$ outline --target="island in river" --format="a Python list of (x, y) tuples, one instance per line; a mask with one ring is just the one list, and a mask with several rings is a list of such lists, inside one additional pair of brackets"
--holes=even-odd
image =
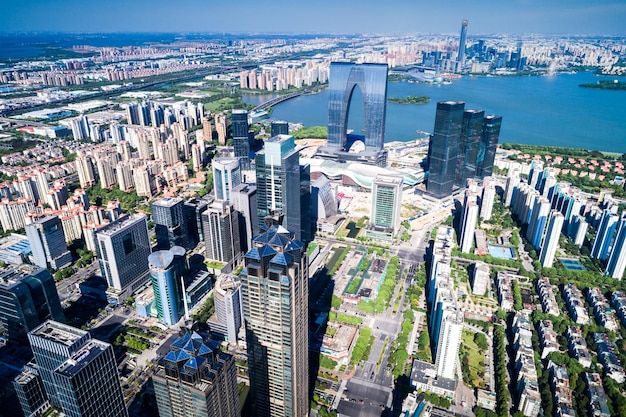
[(402, 98), (404, 97), (394, 97), (388, 98), (388, 102), (400, 104), (426, 104), (430, 102), (430, 97), (426, 96), (413, 96), (409, 95), (409, 96)]
[(608, 80), (603, 80), (595, 83), (591, 83), (581, 84), (578, 86), (585, 88), (603, 89), (610, 90), (615, 90), (626, 91), (626, 82), (620, 82), (617, 80), (612, 81)]

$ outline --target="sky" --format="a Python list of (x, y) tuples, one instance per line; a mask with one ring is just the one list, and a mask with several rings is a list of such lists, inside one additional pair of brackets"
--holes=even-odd
[(0, 0), (0, 32), (140, 32), (321, 33), (446, 33), (459, 32), (461, 19), (469, 19), (469, 33), (508, 33), (517, 34), (540, 33), (618, 35), (626, 35), (626, 0), (361, 0), (94, 0)]

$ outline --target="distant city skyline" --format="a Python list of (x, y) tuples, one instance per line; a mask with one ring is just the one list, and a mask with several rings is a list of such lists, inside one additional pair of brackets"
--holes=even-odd
[(71, 0), (56, 0), (45, 2), (37, 0), (4, 3), (0, 21), (1, 31), (5, 33), (43, 31), (66, 32), (172, 32), (289, 33), (451, 33), (459, 31), (462, 19), (469, 19), (468, 35), (483, 33), (501, 33), (522, 34), (527, 33), (607, 35), (626, 35), (626, 3), (620, 0), (602, 0), (591, 3), (583, 0), (559, 0), (547, 2), (536, 0), (517, 0), (506, 2), (491, 0), (476, 3), (459, 0), (451, 0), (445, 4), (404, 0), (381, 2), (370, 0), (320, 1), (315, 4), (277, 0), (262, 3), (244, 0), (233, 3), (221, 3), (196, 0), (187, 0), (182, 5), (160, 0), (134, 0), (130, 2), (114, 0), (104, 3), (94, 0), (85, 0), (79, 4)]

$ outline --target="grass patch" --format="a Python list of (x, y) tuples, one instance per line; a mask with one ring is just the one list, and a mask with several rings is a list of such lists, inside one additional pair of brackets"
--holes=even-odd
[(465, 383), (473, 387), (484, 387), (484, 353), (474, 341), (474, 337), (472, 332), (465, 330), (463, 330), (462, 338), (463, 342), (459, 353), (463, 375), (463, 379)]

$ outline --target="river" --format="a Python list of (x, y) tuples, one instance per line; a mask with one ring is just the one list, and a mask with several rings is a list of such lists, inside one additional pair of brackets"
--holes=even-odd
[[(488, 114), (497, 114), (503, 117), (500, 142), (535, 144), (593, 149), (614, 152), (626, 153), (626, 91), (616, 91), (582, 88), (578, 85), (613, 78), (596, 76), (589, 72), (572, 74), (559, 74), (551, 76), (464, 77), (447, 85), (419, 84), (404, 82), (388, 83), (388, 97), (429, 96), (431, 100), (429, 104), (415, 105), (388, 103), (386, 118), (386, 142), (411, 140), (417, 137), (416, 130), (432, 132), (434, 123), (437, 102), (451, 100), (466, 102), (466, 108), (483, 109)], [(327, 125), (328, 119), (327, 108), (328, 90), (317, 94), (300, 96), (275, 106), (272, 115), (273, 119), (302, 123), (306, 126)], [(349, 118), (349, 128), (359, 132), (363, 129), (363, 107), (361, 103), (361, 93), (357, 88), (354, 93)], [(255, 104), (265, 102), (277, 96), (269, 95), (244, 95), (244, 101)]]

